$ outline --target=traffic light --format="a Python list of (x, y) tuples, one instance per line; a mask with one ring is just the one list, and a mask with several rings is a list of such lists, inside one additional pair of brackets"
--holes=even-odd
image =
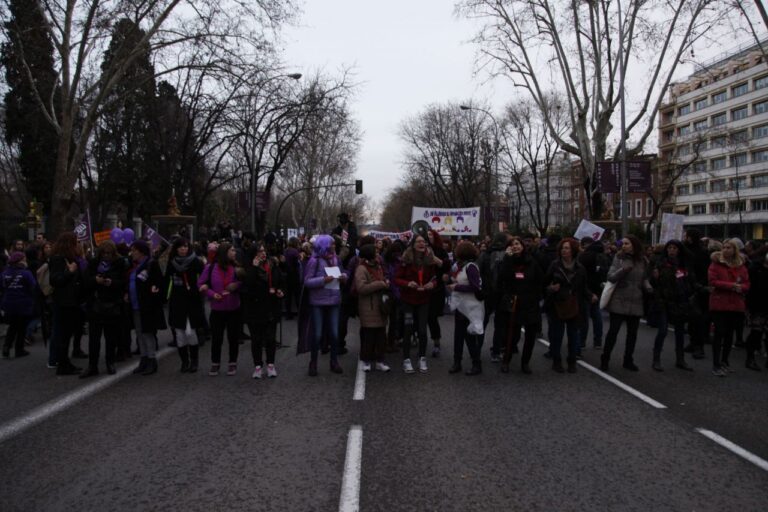
[(359, 194), (363, 194), (363, 181), (361, 180), (356, 180), (355, 183), (355, 193), (359, 195)]

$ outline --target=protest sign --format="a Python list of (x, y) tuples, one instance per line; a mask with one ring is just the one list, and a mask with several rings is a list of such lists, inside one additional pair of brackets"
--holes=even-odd
[(420, 220), (426, 221), (432, 230), (436, 231), (441, 236), (479, 236), (479, 227), (480, 207), (454, 208), (443, 208), (413, 207), (412, 212), (412, 224)]
[(583, 219), (579, 225), (574, 235), (575, 240), (580, 240), (585, 237), (588, 237), (595, 241), (599, 240), (605, 232), (605, 229), (590, 222), (585, 219)]
[(661, 232), (658, 244), (664, 244), (670, 240), (676, 240), (681, 241), (683, 237), (683, 233), (685, 216), (683, 215), (668, 213), (663, 213), (662, 215)]

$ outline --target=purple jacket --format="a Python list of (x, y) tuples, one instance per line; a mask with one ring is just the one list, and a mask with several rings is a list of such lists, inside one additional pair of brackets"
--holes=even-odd
[(8, 267), (0, 275), (0, 283), (3, 293), (0, 305), (0, 309), (7, 314), (26, 316), (32, 316), (34, 307), (34, 294), (36, 287), (36, 281), (32, 273), (25, 268), (12, 267)]
[(221, 295), (228, 283), (235, 283), (239, 289), (241, 283), (237, 281), (234, 268), (231, 264), (225, 273), (220, 266), (214, 264), (211, 271), (212, 264), (208, 264), (204, 269), (198, 279), (197, 284), (198, 289), (204, 285), (209, 285), (205, 293), (209, 299), (211, 310), (222, 311), (234, 311), (240, 308), (240, 299), (238, 290), (231, 292), (227, 295), (224, 295), (221, 300), (215, 300), (213, 296), (217, 293)]
[(341, 302), (341, 290), (325, 288), (324, 278), (326, 277), (325, 268), (332, 266), (338, 266), (342, 274), (347, 275), (346, 271), (341, 264), (336, 256), (333, 257), (332, 263), (330, 263), (323, 258), (313, 256), (307, 263), (305, 267), (304, 282), (304, 286), (308, 292), (309, 304), (315, 306), (326, 306), (339, 305)]

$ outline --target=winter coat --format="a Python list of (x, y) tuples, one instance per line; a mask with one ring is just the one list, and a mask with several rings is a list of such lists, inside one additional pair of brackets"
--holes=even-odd
[[(127, 271), (124, 260), (121, 258), (117, 258), (108, 265), (97, 259), (91, 260), (84, 275), (84, 288), (87, 294), (87, 311), (91, 319), (104, 321), (107, 317), (112, 321), (121, 316), (123, 310)], [(96, 280), (97, 275), (110, 280), (109, 287), (105, 284), (98, 284)]]
[(5, 315), (32, 316), (34, 309), (37, 286), (36, 281), (31, 271), (24, 267), (17, 266), (13, 265), (6, 268), (0, 275), (0, 287), (2, 290), (2, 298), (0, 301), (0, 309)]
[(682, 265), (665, 257), (660, 257), (651, 266), (652, 270), (658, 271), (658, 277), (651, 277), (650, 282), (653, 287), (658, 304), (670, 317), (686, 319), (698, 316), (696, 294), (699, 287), (695, 274), (691, 268), (686, 265)]
[[(208, 297), (212, 311), (223, 311), (228, 312), (240, 309), (240, 299), (238, 291), (240, 284), (237, 279), (234, 265), (229, 265), (225, 271), (220, 265), (214, 263), (205, 266), (197, 282), (198, 289), (207, 284), (208, 288), (205, 292), (206, 297)], [(233, 283), (238, 287), (233, 291), (229, 291), (227, 295), (223, 294), (227, 286)], [(214, 299), (216, 293), (223, 297), (219, 300)]]
[(356, 268), (354, 277), (357, 294), (358, 308), (358, 313), (361, 327), (368, 328), (380, 328), (385, 327), (387, 318), (383, 313), (383, 302), (385, 293), (389, 289), (384, 279), (384, 273), (381, 265), (377, 264), (372, 266), (366, 262), (362, 262)]
[(502, 307), (511, 297), (517, 297), (516, 313), (513, 322), (525, 325), (538, 325), (541, 320), (541, 310), (540, 305), (544, 292), (544, 281), (545, 275), (538, 263), (529, 253), (525, 252), (521, 256), (506, 255), (503, 261), (502, 274), (503, 292), (501, 302)]
[(395, 283), (400, 289), (401, 302), (412, 305), (420, 305), (429, 303), (432, 290), (428, 289), (420, 290), (408, 287), (408, 282), (415, 282), (423, 286), (431, 282), (437, 287), (436, 269), (436, 265), (425, 265), (419, 266), (414, 263), (408, 263), (402, 261), (395, 274)]
[(70, 272), (67, 267), (67, 263), (72, 263), (63, 256), (52, 256), (49, 261), (50, 283), (53, 288), (53, 301), (56, 306), (64, 308), (79, 308), (84, 301), (85, 296), (84, 283), (84, 274), (79, 266), (74, 272)]
[(768, 315), (768, 268), (761, 261), (754, 264), (749, 271), (750, 286), (746, 298), (748, 311), (752, 314)]
[(590, 292), (599, 297), (602, 292), (603, 286), (607, 279), (607, 274), (608, 270), (611, 265), (611, 260), (605, 253), (602, 243), (598, 242), (593, 242), (584, 251), (580, 252), (577, 259), (584, 266), (587, 276), (587, 286)]
[(634, 261), (630, 255), (620, 253), (615, 256), (607, 276), (608, 281), (617, 284), (607, 308), (610, 313), (638, 317), (642, 317), (644, 313), (643, 298), (643, 289), (652, 290), (647, 278), (647, 266), (645, 260)]
[[(166, 324), (163, 307), (163, 275), (159, 264), (155, 259), (147, 258), (130, 268), (129, 275), (136, 273), (135, 283), (138, 300), (142, 333), (154, 333), (159, 330), (166, 330)], [(156, 294), (152, 292), (153, 285), (159, 290)]]
[[(709, 305), (710, 311), (744, 312), (746, 308), (745, 296), (749, 291), (750, 284), (748, 271), (741, 257), (733, 264), (725, 262), (720, 251), (712, 253), (708, 276), (709, 285), (712, 289), (709, 299)], [(732, 287), (737, 283), (741, 285), (741, 292), (736, 292)]]
[(562, 260), (558, 258), (550, 264), (545, 277), (545, 287), (554, 284), (559, 284), (561, 288), (556, 292), (552, 292), (547, 288), (545, 304), (545, 308), (549, 314), (555, 314), (555, 302), (566, 301), (569, 295), (574, 295), (578, 301), (579, 307), (579, 317), (583, 319), (586, 318), (587, 305), (591, 302), (591, 293), (587, 286), (587, 274), (585, 268), (576, 260), (573, 269), (569, 270), (563, 265)]
[(192, 329), (205, 328), (204, 305), (202, 296), (197, 285), (198, 280), (204, 268), (202, 260), (198, 257), (193, 257), (185, 267), (169, 259), (166, 269), (164, 291), (168, 304), (168, 324), (175, 329), (186, 329), (187, 321)]
[(313, 256), (308, 262), (305, 269), (304, 281), (304, 285), (309, 297), (309, 304), (315, 306), (333, 306), (341, 304), (341, 287), (345, 283), (339, 282), (340, 288), (331, 288), (332, 283), (325, 284), (325, 279), (326, 275), (325, 269), (328, 267), (339, 267), (341, 273), (346, 275), (346, 271), (342, 266), (337, 256), (334, 255), (330, 262), (324, 258)]
[[(271, 257), (265, 265), (254, 266), (250, 264), (246, 266), (242, 276), (242, 285), (240, 293), (243, 309), (243, 320), (248, 323), (261, 324), (266, 324), (279, 321), (282, 309), (282, 303), (276, 292), (279, 290), (285, 293), (285, 278), (278, 261)], [(275, 293), (270, 293), (270, 289), (274, 289)]]

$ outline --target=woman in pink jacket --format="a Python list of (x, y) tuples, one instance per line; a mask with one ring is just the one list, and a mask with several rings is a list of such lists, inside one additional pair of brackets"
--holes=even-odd
[(234, 247), (227, 243), (223, 243), (217, 248), (214, 260), (205, 267), (198, 280), (197, 284), (199, 291), (207, 296), (210, 302), (211, 311), (209, 320), (212, 340), (211, 357), (212, 364), (209, 373), (211, 377), (219, 374), (224, 332), (226, 330), (229, 347), (229, 361), (227, 375), (232, 376), (236, 374), (239, 348), (239, 337), (241, 332), (240, 317), (240, 300), (238, 291), (241, 283), (237, 280), (235, 271), (236, 253)]
[(729, 357), (734, 330), (744, 321), (744, 313), (746, 309), (745, 297), (749, 289), (749, 274), (744, 260), (734, 240), (728, 240), (723, 245), (722, 251), (712, 253), (711, 258), (712, 262), (708, 271), (708, 280), (711, 291), (709, 301), (709, 307), (715, 327), (715, 335), (713, 341), (713, 374), (720, 377), (725, 377), (730, 370)]

